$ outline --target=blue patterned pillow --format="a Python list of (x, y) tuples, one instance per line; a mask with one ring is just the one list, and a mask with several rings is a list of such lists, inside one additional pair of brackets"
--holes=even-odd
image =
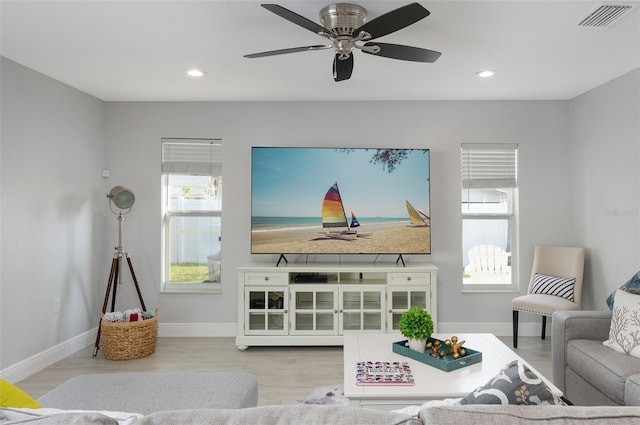
[[(640, 295), (640, 271), (633, 276), (623, 285), (619, 289), (620, 289), (633, 294)], [(606, 303), (610, 310), (612, 310), (614, 302), (615, 290), (606, 298)]]
[(574, 300), (574, 290), (576, 278), (567, 278), (545, 275), (536, 273), (534, 276), (534, 280), (531, 293), (536, 294), (547, 294), (561, 297), (573, 302)]
[(544, 381), (519, 360), (515, 360), (510, 363), (486, 384), (476, 389), (460, 400), (458, 404), (466, 405), (475, 404), (500, 404), (523, 405), (564, 405), (561, 399), (553, 394), (551, 390), (544, 382)]

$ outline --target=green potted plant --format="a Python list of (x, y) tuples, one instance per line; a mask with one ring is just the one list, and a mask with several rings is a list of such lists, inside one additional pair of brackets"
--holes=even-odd
[(410, 349), (423, 353), (425, 349), (427, 339), (431, 336), (434, 328), (432, 317), (427, 311), (419, 307), (413, 307), (402, 315), (399, 322), (399, 329), (402, 335), (408, 339)]

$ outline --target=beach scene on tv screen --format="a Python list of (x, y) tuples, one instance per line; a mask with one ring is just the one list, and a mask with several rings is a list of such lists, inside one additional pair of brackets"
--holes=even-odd
[(426, 149), (253, 147), (252, 152), (251, 173), (251, 252), (255, 254), (431, 254), (430, 174), (430, 151)]

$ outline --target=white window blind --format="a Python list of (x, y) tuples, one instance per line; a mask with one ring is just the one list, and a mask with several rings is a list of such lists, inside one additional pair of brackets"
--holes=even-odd
[(162, 144), (162, 173), (167, 174), (182, 174), (201, 175), (218, 176), (222, 174), (222, 141), (219, 139), (185, 139), (163, 138), (161, 142)]
[(485, 188), (513, 188), (517, 187), (517, 144), (461, 144), (461, 165), (462, 187), (466, 189)]

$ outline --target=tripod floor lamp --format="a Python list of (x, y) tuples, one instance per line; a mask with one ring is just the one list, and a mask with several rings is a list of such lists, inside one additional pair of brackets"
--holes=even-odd
[[(118, 227), (118, 246), (115, 247), (115, 252), (113, 258), (107, 287), (102, 308), (102, 314), (106, 313), (109, 297), (111, 294), (111, 311), (114, 312), (118, 284), (121, 283), (123, 269), (122, 261), (125, 257), (143, 311), (145, 311), (146, 307), (138, 284), (129, 253), (124, 252), (122, 243), (123, 227), (123, 216), (129, 213), (135, 201), (135, 197), (132, 191), (121, 186), (114, 186), (107, 195), (110, 210), (117, 215)], [(101, 328), (99, 325), (94, 350), (93, 356), (96, 356), (99, 348), (101, 333)], [(114, 205), (118, 210), (114, 210)]]

